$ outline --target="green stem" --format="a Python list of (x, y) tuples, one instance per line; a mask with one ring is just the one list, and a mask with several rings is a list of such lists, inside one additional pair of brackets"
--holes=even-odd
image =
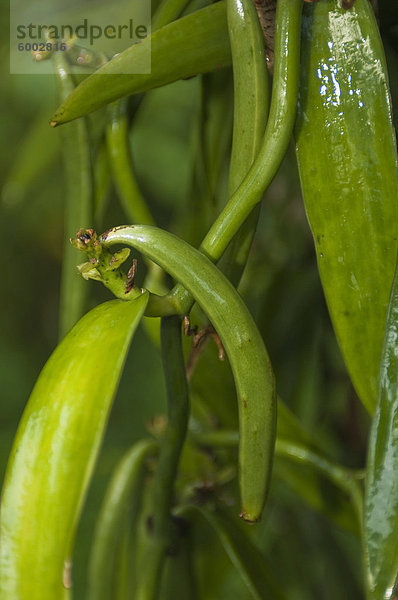
[[(122, 99), (108, 106), (109, 118), (109, 124), (107, 130), (107, 143), (113, 176), (124, 212), (129, 222), (154, 225), (155, 221), (142, 195), (136, 180), (130, 146), (127, 110), (128, 99)], [(166, 293), (167, 289), (164, 283), (164, 272), (156, 264), (149, 260), (145, 260), (148, 269), (145, 281), (145, 287), (148, 287), (156, 293)]]
[(239, 442), (239, 432), (234, 430), (211, 430), (209, 431), (191, 434), (192, 438), (198, 445), (208, 447), (237, 447)]
[(168, 525), (174, 490), (174, 483), (181, 451), (186, 435), (189, 412), (188, 389), (185, 371), (185, 365), (182, 347), (181, 321), (178, 317), (162, 318), (161, 331), (162, 359), (166, 382), (168, 405), (168, 423), (164, 440), (161, 446), (159, 465), (156, 473), (154, 485), (154, 503), (156, 510), (153, 520), (153, 528), (154, 536), (160, 539), (168, 533)]
[(153, 485), (153, 507), (151, 528), (142, 572), (137, 594), (137, 600), (154, 600), (158, 598), (161, 578), (167, 551), (173, 538), (173, 525), (171, 517), (171, 510), (174, 498), (174, 484), (177, 474), (179, 459), (186, 435), (189, 413), (189, 402), (182, 343), (181, 321), (179, 317), (162, 318), (161, 331), (162, 355), (166, 384), (168, 407), (168, 424), (161, 444), (159, 458)]
[[(60, 134), (62, 139), (62, 150), (64, 165), (66, 185), (64, 243), (61, 280), (59, 330), (60, 339), (65, 335), (84, 313), (88, 291), (87, 287), (77, 271), (79, 256), (69, 243), (69, 238), (75, 235), (78, 228), (83, 226), (88, 227), (92, 225), (92, 172), (89, 139), (85, 120), (81, 119), (73, 123), (68, 124)], [(56, 52), (53, 57), (57, 78), (60, 97), (63, 101), (74, 90), (74, 83), (67, 63), (62, 52)]]
[(94, 190), (93, 196), (94, 202), (94, 221), (98, 229), (102, 229), (109, 196), (111, 177), (106, 141), (104, 138), (100, 143), (95, 158), (93, 170)]
[(110, 160), (116, 186), (126, 216), (130, 223), (154, 224), (154, 220), (142, 196), (134, 175), (134, 171), (132, 163), (128, 131), (127, 106), (127, 99), (123, 99), (110, 105), (109, 110), (110, 117), (107, 132), (107, 142)]

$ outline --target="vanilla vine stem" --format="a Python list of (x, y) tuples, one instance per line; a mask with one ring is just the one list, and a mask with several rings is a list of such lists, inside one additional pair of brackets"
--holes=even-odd
[(174, 500), (174, 483), (176, 478), (181, 451), (185, 440), (188, 425), (189, 411), (189, 397), (185, 371), (185, 365), (182, 347), (182, 337), (181, 319), (177, 316), (162, 318), (161, 325), (161, 336), (162, 358), (166, 383), (168, 410), (168, 424), (161, 442), (158, 463), (154, 478), (152, 494), (152, 509), (148, 540), (143, 563), (143, 568), (136, 595), (137, 600), (154, 600), (158, 597), (162, 573), (168, 549), (173, 539), (173, 523), (171, 513)]

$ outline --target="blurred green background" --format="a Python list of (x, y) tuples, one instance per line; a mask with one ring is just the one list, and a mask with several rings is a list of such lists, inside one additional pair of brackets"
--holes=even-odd
[[(48, 127), (48, 121), (58, 103), (55, 81), (51, 76), (10, 76), (8, 70), (8, 37), (2, 35), (0, 146), (0, 241), (1, 245), (0, 344), (0, 468), (3, 475), (18, 421), (39, 372), (57, 342), (59, 290), (63, 232), (64, 187), (59, 132)], [(302, 422), (318, 436), (324, 448), (334, 459), (350, 467), (364, 466), (368, 421), (349, 382), (331, 327), (317, 274), (313, 245), (302, 204), (292, 146), (276, 179), (266, 194), (254, 246), (241, 288), (265, 338), (277, 378), (278, 391)], [(182, 81), (146, 94), (135, 116), (131, 131), (131, 141), (138, 181), (159, 225), (197, 244), (225, 198), (232, 118), (231, 71), (227, 69), (214, 75)], [(360, 545), (353, 534), (331, 525), (326, 518), (311, 510), (285, 483), (283, 460), (277, 468), (266, 517), (253, 534), (291, 600), (362, 598)], [(77, 536), (74, 569), (75, 599), (85, 598), (87, 558), (96, 517), (111, 471), (125, 449), (146, 434), (148, 421), (165, 410), (164, 385), (158, 348), (141, 327), (133, 343)], [(211, 545), (218, 560), (206, 566), (207, 572), (215, 571), (206, 598), (249, 598), (248, 592), (209, 531), (198, 531), (198, 546)], [(393, 105), (398, 107), (398, 9), (387, 2), (380, 2), (380, 16), (390, 74)], [(126, 222), (114, 190), (110, 185), (106, 209), (99, 230)], [(110, 297), (98, 284), (89, 281), (91, 306)], [(219, 419), (226, 424), (234, 423), (235, 407), (219, 408)], [(3, 0), (1, 6), (2, 32), (8, 32), (8, 7)], [(214, 386), (211, 406), (223, 404), (223, 390)], [(204, 139), (205, 174), (198, 167), (198, 153)], [(199, 210), (204, 197), (208, 200), (207, 211)], [(205, 93), (218, 88), (218, 96)], [(209, 370), (219, 368), (209, 360)]]

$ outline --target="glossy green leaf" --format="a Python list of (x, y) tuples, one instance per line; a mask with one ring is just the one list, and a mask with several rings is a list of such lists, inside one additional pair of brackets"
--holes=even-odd
[(375, 18), (368, 0), (356, 0), (352, 9), (344, 10), (336, 0), (326, 0), (305, 5), (302, 29), (302, 56), (300, 94), (296, 128), (297, 156), (305, 207), (314, 238), (320, 274), (334, 328), (349, 372), (358, 395), (371, 414), (377, 401), (377, 384), (387, 306), (398, 246), (396, 227), (398, 212), (398, 176), (396, 142), (391, 120), (391, 108), (384, 54)]
[[(225, 2), (218, 2), (212, 5), (159, 29), (139, 44), (134, 45), (114, 58), (82, 82), (57, 111), (50, 122), (55, 126), (87, 114), (119, 98), (161, 86), (174, 81), (210, 71), (230, 64), (231, 59), (226, 20)], [(150, 74), (129, 75), (133, 69), (133, 64), (140, 64), (141, 56), (148, 51), (150, 45), (152, 67)]]
[(384, 347), (380, 373), (380, 395), (372, 425), (370, 437), (367, 469), (364, 531), (365, 533), (365, 555), (367, 570), (368, 597), (372, 600), (392, 598), (394, 586), (398, 573), (398, 397), (398, 270), (393, 283), (385, 332)]
[(61, 597), (68, 586), (71, 554), (77, 522), (91, 477), (106, 425), (109, 413), (132, 336), (146, 307), (148, 297), (146, 293), (129, 302), (114, 300), (98, 306), (82, 318), (58, 346), (44, 367), (33, 390), (19, 426), (7, 470), (2, 497), (0, 573), (2, 599), (35, 600), (54, 600)]

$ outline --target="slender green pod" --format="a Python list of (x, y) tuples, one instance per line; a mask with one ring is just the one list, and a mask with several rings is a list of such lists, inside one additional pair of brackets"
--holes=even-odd
[(115, 559), (126, 523), (127, 516), (135, 501), (141, 494), (143, 466), (148, 456), (157, 452), (158, 446), (154, 440), (140, 440), (131, 448), (125, 454), (117, 465), (107, 489), (96, 525), (90, 558), (88, 584), (88, 600), (109, 600), (112, 596), (116, 566)]
[[(62, 266), (60, 300), (59, 329), (61, 339), (79, 319), (84, 313), (88, 292), (87, 287), (77, 273), (77, 255), (69, 243), (69, 239), (80, 226), (89, 226), (92, 222), (93, 204), (93, 193), (90, 148), (87, 126), (84, 119), (70, 125), (60, 132), (64, 165), (66, 189), (65, 208), (63, 261)], [(57, 78), (60, 98), (65, 99), (74, 89), (74, 83), (70, 74), (68, 65), (62, 52), (56, 52), (53, 57)]]
[(364, 516), (365, 560), (367, 571), (367, 594), (368, 600), (391, 599), (398, 574), (398, 548), (397, 544), (398, 528), (398, 425), (397, 421), (398, 407), (398, 268), (395, 275), (391, 293), (385, 331), (384, 346), (380, 372), (379, 391), (379, 398), (371, 428), (368, 454)]
[(265, 57), (264, 40), (257, 13), (252, 0), (227, 0), (227, 18), (231, 49), (234, 85), (234, 121), (229, 180), (229, 191), (231, 195), (236, 191), (249, 170), (257, 155), (262, 143), (267, 121), (269, 109), (269, 88)]
[(201, 250), (213, 260), (218, 260), (234, 235), (255, 206), (259, 203), (264, 192), (273, 179), (285, 155), (293, 130), (295, 119), (299, 77), (300, 33), (302, 0), (278, 0), (276, 16), (275, 49), (275, 65), (270, 110), (264, 137), (257, 157), (243, 181), (231, 198), (209, 231), (202, 243)]
[[(156, 31), (152, 35), (121, 53), (83, 81), (59, 108), (50, 122), (55, 126), (85, 115), (125, 96), (145, 91), (185, 78), (229, 65), (231, 60), (226, 18), (226, 7), (224, 2), (217, 2), (212, 5), (180, 19)], [(152, 68), (150, 74), (131, 75), (134, 64), (140, 64), (142, 55), (150, 51)]]
[(324, 0), (318, 3), (305, 5), (302, 32), (301, 84), (296, 129), (296, 150), (305, 207), (314, 239), (320, 275), (333, 324), (349, 372), (357, 392), (370, 414), (374, 411), (377, 400), (377, 384), (388, 301), (398, 247), (396, 225), (398, 214), (398, 176), (396, 142), (391, 119), (391, 107), (384, 53), (374, 14), (368, 0), (356, 0), (351, 9), (344, 10), (337, 0)]
[(102, 235), (103, 245), (124, 244), (132, 246), (166, 270), (181, 283), (196, 300), (216, 329), (227, 352), (234, 376), (239, 404), (240, 430), (239, 463), (242, 510), (241, 515), (246, 521), (257, 521), (260, 517), (268, 488), (271, 471), (276, 422), (276, 403), (274, 379), (269, 359), (261, 336), (245, 304), (231, 284), (205, 256), (177, 237), (165, 231), (149, 226), (126, 226), (113, 229)]
[(70, 587), (71, 554), (77, 523), (96, 460), (112, 403), (132, 336), (146, 307), (149, 294), (137, 292), (138, 296), (130, 302), (114, 300), (98, 306), (83, 317), (56, 348), (39, 376), (21, 420), (9, 461), (2, 494), (0, 568), (1, 600), (56, 600), (64, 597), (65, 588)]
[[(264, 38), (253, 0), (227, 0), (227, 16), (232, 58), (234, 85), (234, 114), (233, 135), (229, 179), (229, 195), (233, 194), (242, 182), (254, 161), (261, 146), (267, 120), (269, 107), (269, 90), (264, 47)], [(231, 242), (221, 262), (221, 269), (234, 284), (238, 284), (247, 260), (257, 223), (260, 209), (256, 207)]]

